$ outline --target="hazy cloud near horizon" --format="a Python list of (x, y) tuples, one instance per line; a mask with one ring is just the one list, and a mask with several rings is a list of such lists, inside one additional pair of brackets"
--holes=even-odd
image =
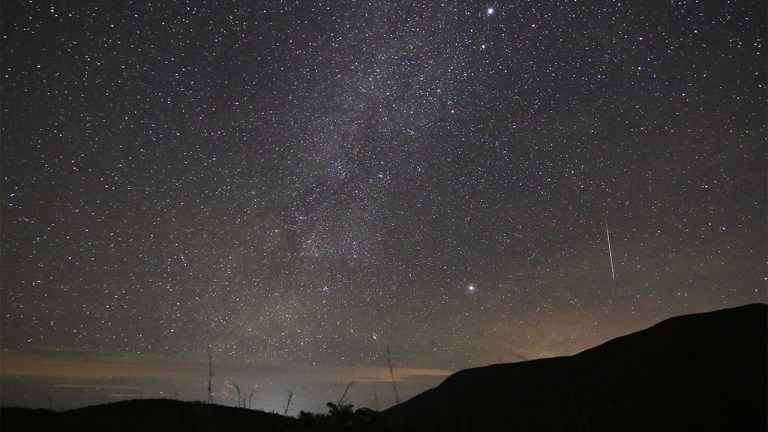
[[(2, 404), (6, 406), (27, 406), (50, 407), (59, 410), (130, 398), (176, 398), (186, 400), (205, 400), (208, 369), (207, 357), (201, 356), (167, 357), (126, 353), (108, 353), (91, 350), (75, 350), (52, 347), (42, 347), (33, 353), (27, 353), (8, 350), (0, 351), (0, 380), (5, 389)], [(355, 383), (350, 390), (351, 401), (358, 407), (366, 406), (373, 407), (372, 395), (377, 392), (381, 409), (392, 404), (388, 400), (392, 392), (390, 372), (386, 366), (304, 366), (263, 364), (240, 357), (236, 360), (213, 358), (213, 382), (214, 399), (216, 403), (232, 404), (235, 396), (234, 382), (244, 391), (255, 387), (253, 408), (283, 412), (279, 401), (273, 397), (282, 388), (286, 397), (292, 389), (295, 397), (293, 404), (304, 410), (324, 411), (326, 402), (337, 400), (346, 385), (354, 379)], [(454, 371), (444, 369), (396, 368), (395, 373), (398, 387), (404, 396), (414, 396), (408, 392), (414, 388), (435, 385)]]

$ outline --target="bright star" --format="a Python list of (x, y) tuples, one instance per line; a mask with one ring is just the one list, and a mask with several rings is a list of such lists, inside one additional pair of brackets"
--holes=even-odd
[(474, 292), (476, 289), (477, 288), (473, 285), (469, 285), (468, 288), (469, 292)]
[(493, 15), (495, 11), (493, 7), (489, 7), (487, 10), (487, 15)]

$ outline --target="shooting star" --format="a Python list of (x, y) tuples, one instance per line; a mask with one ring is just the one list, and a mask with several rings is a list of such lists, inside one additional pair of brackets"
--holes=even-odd
[(610, 235), (607, 222), (607, 218), (606, 216), (605, 222), (606, 232), (608, 244), (609, 251), (609, 255), (611, 267), (613, 281), (615, 281), (615, 273), (613, 260), (612, 256), (612, 252), (610, 240)]

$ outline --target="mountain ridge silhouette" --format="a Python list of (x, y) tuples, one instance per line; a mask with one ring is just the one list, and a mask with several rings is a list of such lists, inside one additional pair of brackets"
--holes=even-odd
[(616, 338), (571, 356), (548, 358), (510, 364), (501, 364), (463, 370), (448, 377), (443, 383), (385, 411), (384, 415), (402, 431), (527, 430), (643, 431), (688, 430), (766, 430), (768, 401), (768, 305), (751, 304), (728, 309), (674, 317), (640, 331)]

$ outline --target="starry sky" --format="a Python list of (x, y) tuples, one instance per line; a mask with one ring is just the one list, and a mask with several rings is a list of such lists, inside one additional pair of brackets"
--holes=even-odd
[(289, 412), (322, 411), (354, 379), (349, 395), (354, 405), (383, 409), (396, 402), (385, 354), (389, 346), (400, 401), (433, 386), (454, 371), (488, 364), (571, 354), (676, 315), (766, 301), (766, 82), (766, 2), (755, 0), (635, 2), (586, 0), (556, 1), (197, 1), (53, 2), (8, 0), (1, 9), (1, 286), (2, 404), (65, 408), (137, 397), (207, 398), (208, 353), (212, 357), (214, 401), (232, 405), (234, 385), (254, 389), (253, 407), (282, 412), (289, 390), (296, 394)]

